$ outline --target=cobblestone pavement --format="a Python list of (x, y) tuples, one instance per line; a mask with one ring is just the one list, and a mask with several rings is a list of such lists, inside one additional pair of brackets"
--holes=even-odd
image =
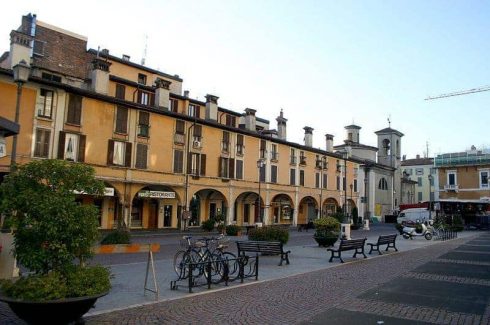
[[(417, 272), (416, 269), (428, 263), (442, 263), (447, 262), (462, 266), (469, 265), (478, 265), (490, 273), (490, 263), (449, 259), (443, 255), (454, 251), (463, 244), (469, 242), (475, 238), (466, 238), (444, 242), (413, 250), (350, 262), (326, 269), (269, 281), (250, 282), (246, 285), (208, 292), (178, 299), (173, 299), (148, 305), (115, 311), (85, 318), (86, 324), (301, 324), (376, 324), (376, 319), (394, 320), (385, 324), (420, 323), (457, 324), (490, 324), (490, 299), (484, 300), (484, 309), (482, 313), (460, 311), (456, 312), (443, 308), (396, 301), (390, 302), (369, 294), (389, 282), (401, 280), (408, 281), (436, 281), (442, 286), (451, 286), (456, 283), (470, 285), (490, 291), (490, 279), (440, 275)], [(5, 317), (3, 324), (23, 324), (13, 315), (5, 311), (5, 305), (0, 307), (0, 317)]]

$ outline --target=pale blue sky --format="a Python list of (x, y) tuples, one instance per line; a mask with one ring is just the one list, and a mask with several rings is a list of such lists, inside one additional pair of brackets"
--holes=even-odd
[(375, 131), (388, 127), (387, 118), (391, 115), (392, 127), (404, 133), (401, 152), (411, 158), (418, 154), (423, 155), (429, 141), (429, 154), (466, 150), (473, 144), (479, 148), (490, 146), (488, 135), (490, 91), (424, 102), (426, 96), (490, 85), (489, 35), (490, 19), (490, 2), (484, 1), (266, 1), (100, 1), (77, 2), (56, 1), (11, 1), (3, 4), (0, 13), (0, 53), (9, 49), (9, 30), (19, 27), (22, 15), (32, 12), (42, 21), (88, 37), (89, 48), (107, 48), (115, 55), (129, 54), (134, 62), (141, 62), (147, 37), (146, 65), (171, 74), (177, 74), (184, 79), (184, 89), (190, 89), (191, 97), (203, 100), (207, 92), (219, 96), (219, 106), (241, 112), (248, 107), (257, 109), (257, 115), (270, 120), (272, 129), (276, 127), (275, 119), (282, 108), (288, 121), (288, 140), (303, 143), (303, 126), (314, 127), (313, 147), (325, 148), (325, 133), (335, 134), (335, 144), (341, 144), (345, 136), (344, 126), (354, 123), (362, 127), (361, 143), (376, 146)]

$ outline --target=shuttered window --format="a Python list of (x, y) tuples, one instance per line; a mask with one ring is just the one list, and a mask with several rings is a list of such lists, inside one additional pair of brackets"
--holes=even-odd
[(127, 134), (128, 114), (128, 108), (122, 106), (118, 106), (116, 110), (116, 127), (115, 132), (125, 134)]
[(292, 186), (296, 185), (295, 174), (296, 176), (296, 170), (294, 169), (290, 169), (290, 185), (294, 185)]
[(320, 188), (320, 175), (319, 173), (315, 173), (315, 186), (316, 188)]
[(125, 100), (125, 86), (120, 84), (116, 84), (116, 92), (115, 97), (119, 99)]
[(135, 166), (136, 168), (145, 169), (147, 168), (147, 156), (148, 146), (145, 144), (138, 143), (137, 145), (136, 156), (136, 164)]
[(181, 150), (174, 150), (174, 155), (173, 172), (176, 173), (183, 173), (183, 153), (185, 153)]
[(150, 115), (148, 112), (140, 111), (139, 114), (138, 132), (138, 136), (145, 137), (149, 138), (149, 121)]
[(300, 170), (300, 184), (298, 185), (303, 186), (305, 185), (304, 178), (304, 170)]
[(58, 159), (68, 160), (80, 162), (84, 162), (85, 155), (85, 151), (86, 135), (67, 133), (63, 131), (59, 131), (58, 148), (58, 153), (57, 155)]
[(327, 174), (323, 174), (323, 181), (322, 185), (324, 189), (326, 189), (328, 185), (328, 176)]
[(194, 125), (193, 130), (193, 135), (196, 140), (197, 137), (198, 141), (202, 136), (202, 126), (200, 125)]
[(271, 183), (277, 183), (277, 174), (278, 170), (277, 166), (273, 165), (271, 167)]
[(34, 154), (35, 157), (48, 158), (49, 158), (49, 151), (50, 137), (51, 131), (46, 129), (36, 129), (36, 136)]
[(183, 134), (181, 135), (185, 134), (185, 122), (181, 120), (176, 120), (176, 133), (179, 134)]
[(108, 147), (107, 164), (110, 165), (115, 165), (129, 167), (131, 166), (131, 162), (132, 144), (128, 142), (114, 141), (116, 140), (109, 139), (108, 143)]
[(178, 100), (174, 99), (170, 99), (169, 102), (169, 110), (173, 112), (178, 113), (178, 107), (179, 105)]
[(244, 151), (244, 138), (242, 134), (237, 134), (237, 152), (235, 152), (239, 155), (243, 155)]
[(235, 178), (238, 179), (243, 179), (243, 161), (241, 160), (236, 160), (236, 173)]
[(71, 124), (80, 125), (81, 121), (82, 98), (82, 96), (71, 94), (69, 94), (68, 106), (67, 113), (66, 122)]

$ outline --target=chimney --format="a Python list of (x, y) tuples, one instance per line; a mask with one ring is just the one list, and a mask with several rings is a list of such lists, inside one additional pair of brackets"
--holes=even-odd
[(286, 131), (286, 126), (287, 118), (286, 120), (283, 116), (283, 110), (281, 109), (279, 117), (276, 118), (277, 124), (278, 134), (278, 138), (282, 140), (286, 140), (287, 136)]
[(256, 118), (255, 116), (256, 110), (250, 108), (246, 108), (245, 111), (245, 128), (248, 130), (252, 131), (256, 131)]
[(326, 139), (326, 151), (329, 152), (333, 152), (333, 142), (334, 136), (330, 134), (327, 134), (325, 135)]
[(420, 155), (418, 153), (416, 156), (416, 159), (420, 159)]
[(10, 68), (12, 68), (16, 65), (23, 60), (29, 65), (30, 65), (33, 48), (36, 24), (36, 15), (29, 14), (22, 17), (22, 25), (20, 30), (13, 30), (10, 34), (10, 51), (9, 58)]
[(312, 141), (313, 136), (312, 134), (313, 128), (306, 126), (303, 129), (305, 130), (305, 134), (304, 138), (305, 146), (310, 147), (312, 147), (313, 146)]
[(212, 120), (217, 121), (218, 108), (218, 104), (217, 102), (219, 98), (219, 97), (210, 94), (206, 94), (206, 111), (205, 118), (208, 120)]
[(189, 98), (190, 91), (188, 90), (184, 90), (184, 97)]
[(108, 95), (109, 79), (109, 68), (111, 64), (110, 62), (103, 60), (99, 58), (95, 58), (92, 62), (91, 81), (91, 90), (101, 94)]
[(130, 61), (130, 56), (126, 54), (123, 54), (122, 56), (122, 60), (128, 62)]
[(169, 109), (169, 93), (170, 95), (169, 87), (171, 83), (170, 81), (159, 78), (156, 78), (155, 83), (155, 103), (158, 107), (162, 108), (166, 108)]

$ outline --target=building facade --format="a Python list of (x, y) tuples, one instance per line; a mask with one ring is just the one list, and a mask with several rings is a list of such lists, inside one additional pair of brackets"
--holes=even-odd
[(400, 192), (400, 200), (404, 203), (409, 204), (434, 201), (439, 199), (435, 184), (437, 183), (437, 178), (436, 171), (434, 167), (434, 158), (422, 158), (418, 155), (413, 159), (404, 159), (401, 163), (403, 177), (416, 182), (414, 189)]
[[(277, 129), (270, 129), (269, 120), (257, 117), (255, 109), (247, 108), (241, 113), (218, 106), (218, 96), (208, 94), (205, 101), (191, 99), (188, 91), (183, 91), (183, 80), (178, 76), (165, 73), (132, 62), (128, 56), (115, 57), (106, 50), (98, 51), (87, 48), (87, 38), (37, 20), (35, 15), (23, 16), (21, 27), (11, 32), (11, 49), (0, 57), (0, 117), (14, 121), (18, 100), (20, 129), (16, 148), (18, 165), (37, 159), (60, 159), (87, 164), (95, 168), (97, 177), (106, 183), (106, 195), (102, 197), (78, 196), (79, 202), (96, 204), (100, 210), (100, 228), (109, 229), (120, 223), (133, 228), (182, 228), (186, 226), (199, 226), (201, 222), (219, 214), (224, 215), (228, 224), (248, 225), (260, 222), (266, 224), (302, 224), (321, 215), (333, 213), (344, 205), (356, 206), (359, 196), (359, 188), (348, 189), (350, 196), (346, 196), (346, 186), (357, 183), (359, 161), (333, 152), (328, 146), (325, 150), (312, 147), (312, 128), (305, 127), (305, 144), (287, 142), (286, 134), (287, 120), (281, 111), (277, 119)], [(12, 71), (15, 66), (26, 63), (30, 68), (30, 76), (19, 96)], [(10, 173), (12, 142), (8, 137), (5, 142), (6, 154), (0, 158), (0, 174)]]

